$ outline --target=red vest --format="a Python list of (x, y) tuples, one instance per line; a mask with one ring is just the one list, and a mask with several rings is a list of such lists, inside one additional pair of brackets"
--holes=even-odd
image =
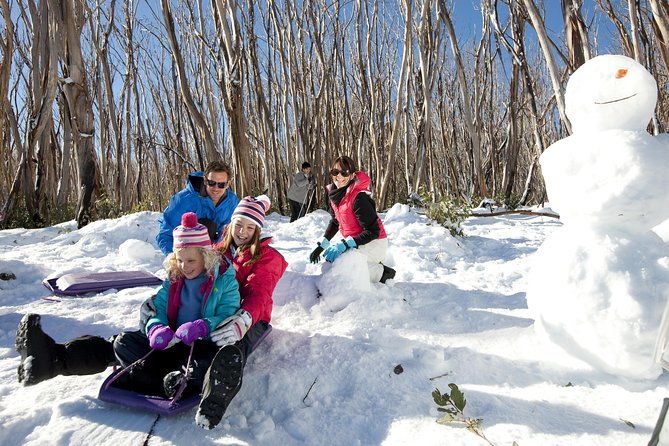
[[(348, 236), (354, 237), (362, 233), (364, 229), (360, 224), (353, 211), (353, 204), (356, 197), (359, 193), (366, 193), (372, 195), (369, 187), (371, 180), (365, 172), (359, 171), (356, 174), (356, 180), (349, 185), (346, 193), (337, 206), (331, 199), (330, 202), (336, 218), (339, 223), (339, 231), (345, 239)], [(377, 213), (377, 223), (380, 229), (379, 239), (387, 238), (387, 236), (383, 225)], [(327, 185), (329, 191), (331, 185)]]

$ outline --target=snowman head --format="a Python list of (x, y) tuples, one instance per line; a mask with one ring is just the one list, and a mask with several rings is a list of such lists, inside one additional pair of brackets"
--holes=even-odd
[(568, 82), (565, 93), (566, 113), (572, 125), (572, 132), (588, 132), (615, 129), (637, 130), (646, 128), (653, 114), (657, 98), (657, 88), (655, 79), (642, 65), (629, 57), (618, 55), (602, 55), (587, 61), (572, 74)]

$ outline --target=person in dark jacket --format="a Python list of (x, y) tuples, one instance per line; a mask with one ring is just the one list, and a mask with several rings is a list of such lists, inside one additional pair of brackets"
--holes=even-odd
[(293, 222), (299, 218), (303, 217), (308, 212), (309, 204), (309, 199), (312, 191), (315, 186), (315, 181), (311, 171), (312, 170), (311, 165), (307, 162), (302, 163), (302, 170), (295, 174), (293, 181), (287, 193), (291, 208), (291, 217), (290, 222)]
[[(339, 156), (332, 164), (330, 174), (333, 182), (326, 187), (329, 210), (332, 217), (327, 227), (323, 238), (309, 256), (311, 263), (318, 263), (322, 253), (327, 262), (332, 262), (347, 250), (356, 249), (367, 256), (369, 269), (370, 281), (384, 283), (395, 276), (395, 270), (382, 264), (385, 259), (388, 244), (385, 229), (376, 211), (376, 207), (371, 195), (370, 185), (371, 181), (368, 175), (362, 171), (358, 171), (355, 163), (349, 156)], [(338, 231), (344, 239), (336, 243), (329, 243)]]
[(197, 216), (199, 222), (208, 228), (212, 243), (219, 242), (224, 228), (230, 221), (230, 217), (238, 203), (238, 197), (229, 189), (231, 177), (231, 171), (228, 165), (221, 161), (213, 161), (207, 165), (204, 172), (193, 172), (188, 177), (186, 187), (172, 196), (168, 205), (159, 221), (160, 226), (156, 239), (157, 244), (165, 256), (172, 251), (172, 231), (179, 225), (182, 215), (188, 212), (194, 212)]

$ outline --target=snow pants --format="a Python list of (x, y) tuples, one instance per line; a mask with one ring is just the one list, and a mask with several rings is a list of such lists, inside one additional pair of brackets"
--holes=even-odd
[(307, 204), (298, 202), (293, 200), (289, 200), (291, 209), (291, 216), (290, 221), (291, 223), (307, 214)]
[(364, 245), (358, 246), (357, 250), (367, 257), (370, 280), (371, 283), (379, 282), (383, 274), (384, 269), (382, 263), (385, 259), (387, 251), (388, 243), (387, 237), (382, 239), (376, 239)]
[[(178, 343), (173, 346), (164, 350), (153, 350), (144, 360), (137, 364), (127, 373), (117, 381), (119, 387), (151, 395), (164, 396), (163, 379), (168, 373), (175, 371), (184, 372), (190, 352), (190, 347), (182, 343)], [(141, 330), (123, 332), (116, 337), (113, 343), (114, 352), (121, 367), (127, 367), (146, 355), (152, 350), (147, 337)], [(208, 340), (197, 340), (194, 344), (192, 357), (190, 365), (191, 370), (187, 386), (183, 395), (197, 393), (201, 390), (205, 374), (219, 348), (216, 344)]]
[[(153, 395), (164, 396), (163, 379), (167, 374), (173, 371), (184, 371), (191, 348), (182, 343), (178, 343), (166, 350), (154, 350), (145, 360), (134, 366), (125, 379), (122, 377), (117, 380), (119, 386), (131, 390)], [(212, 341), (201, 339), (194, 342), (193, 354), (190, 365), (191, 369), (187, 386), (184, 392), (184, 396), (199, 393), (202, 388), (205, 375), (214, 357), (220, 348)], [(114, 353), (121, 367), (126, 367), (143, 357), (151, 350), (147, 336), (141, 330), (124, 332), (118, 335), (113, 342)], [(256, 342), (268, 328), (268, 322), (260, 321), (251, 327), (242, 340), (237, 343), (243, 355), (243, 363), (255, 347)]]

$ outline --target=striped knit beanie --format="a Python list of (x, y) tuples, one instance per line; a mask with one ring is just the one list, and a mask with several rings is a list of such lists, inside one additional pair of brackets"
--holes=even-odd
[(265, 195), (261, 195), (257, 197), (248, 196), (243, 198), (238, 204), (232, 215), (231, 220), (237, 217), (243, 217), (255, 223), (258, 227), (262, 228), (265, 220), (265, 213), (270, 209), (270, 199)]
[(181, 221), (181, 225), (177, 226), (173, 231), (173, 248), (198, 247), (211, 247), (211, 241), (206, 227), (198, 222), (197, 215), (191, 211), (183, 214)]

